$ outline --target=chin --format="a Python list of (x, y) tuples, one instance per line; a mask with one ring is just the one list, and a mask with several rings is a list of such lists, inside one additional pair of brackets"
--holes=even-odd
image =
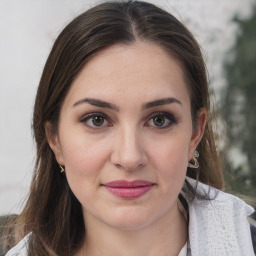
[(129, 209), (118, 209), (113, 215), (111, 214), (108, 216), (105, 215), (105, 223), (110, 226), (117, 229), (122, 230), (136, 230), (144, 228), (151, 224), (153, 221), (154, 223), (154, 218), (151, 214), (149, 217), (148, 212), (146, 213), (144, 208), (142, 211), (135, 206), (136, 207), (132, 207)]

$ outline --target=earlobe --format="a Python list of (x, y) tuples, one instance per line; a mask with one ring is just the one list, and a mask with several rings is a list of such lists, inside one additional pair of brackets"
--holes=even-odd
[(196, 127), (195, 127), (191, 138), (189, 154), (189, 160), (193, 159), (193, 154), (201, 140), (203, 136), (206, 124), (207, 118), (207, 112), (206, 108), (202, 108), (197, 111), (197, 120)]
[(47, 139), (49, 145), (55, 156), (56, 160), (58, 163), (58, 164), (63, 166), (65, 165), (63, 160), (61, 147), (57, 133), (53, 131), (52, 123), (51, 123), (48, 121), (47, 121), (44, 126)]

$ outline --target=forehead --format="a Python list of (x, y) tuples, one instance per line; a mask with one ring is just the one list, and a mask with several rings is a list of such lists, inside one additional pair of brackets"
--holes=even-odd
[(67, 96), (69, 100), (84, 96), (88, 96), (96, 98), (102, 97), (106, 100), (110, 100), (114, 97), (119, 97), (124, 99), (129, 97), (133, 99), (150, 100), (168, 95), (172, 97), (182, 98), (189, 101), (188, 94), (182, 69), (177, 59), (159, 46), (150, 42), (137, 42), (129, 45), (115, 45), (105, 49), (97, 53), (88, 61), (72, 84), (69, 92)]

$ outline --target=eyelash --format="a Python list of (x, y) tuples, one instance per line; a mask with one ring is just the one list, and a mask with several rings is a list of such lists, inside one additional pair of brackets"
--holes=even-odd
[[(145, 125), (145, 126), (154, 128), (155, 129), (166, 129), (173, 125), (173, 124), (177, 124), (177, 120), (172, 114), (165, 112), (154, 112), (156, 113), (152, 113), (147, 119), (148, 120)], [(101, 113), (89, 113), (81, 118), (79, 121), (81, 122), (87, 127), (91, 129), (96, 131), (97, 130), (102, 129), (106, 127), (110, 127), (113, 126), (110, 120), (105, 114)], [(149, 122), (154, 122), (153, 118), (159, 118), (159, 117), (164, 119), (164, 125), (159, 126), (155, 124), (156, 125), (149, 125)], [(93, 124), (88, 124), (90, 121), (93, 122), (93, 118), (97, 118), (99, 117), (101, 121), (103, 121), (102, 125), (98, 125), (98, 126), (92, 123)], [(107, 124), (103, 125), (105, 122), (109, 122)], [(169, 123), (165, 124), (167, 121)]]
[[(86, 115), (81, 118), (80, 121), (81, 122), (87, 127), (94, 130), (98, 130), (103, 128), (107, 126), (112, 126), (112, 125), (109, 120), (109, 119), (105, 114), (101, 113), (90, 113)], [(93, 118), (97, 118), (98, 117), (102, 118), (104, 123), (103, 124), (107, 121), (108, 123), (109, 121), (109, 124), (102, 126), (92, 125), (94, 124), (90, 125), (89, 126), (88, 122), (91, 121), (93, 122)]]
[[(148, 121), (146, 122), (149, 123), (152, 119), (152, 122), (154, 122), (153, 119), (159, 117), (164, 118), (164, 122), (168, 121), (170, 123), (163, 125), (165, 126), (156, 126), (158, 125), (152, 126), (152, 128), (157, 129), (166, 129), (173, 125), (173, 124), (177, 124), (178, 123), (176, 118), (171, 114), (166, 112), (156, 112), (152, 114), (151, 115)], [(151, 125), (147, 125), (145, 126), (149, 126)]]

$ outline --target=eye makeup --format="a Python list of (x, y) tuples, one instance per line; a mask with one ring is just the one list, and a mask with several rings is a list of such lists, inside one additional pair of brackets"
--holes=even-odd
[(174, 116), (174, 115), (167, 112), (158, 111), (153, 113), (149, 116), (149, 120), (145, 123), (145, 126), (148, 126), (157, 129), (166, 129), (172, 126), (173, 125), (178, 123), (178, 121)]
[(108, 116), (103, 113), (99, 112), (93, 112), (85, 115), (81, 118), (80, 117), (79, 122), (83, 123), (84, 125), (90, 129), (96, 129), (94, 130), (101, 129), (107, 127), (112, 126), (112, 124)]

